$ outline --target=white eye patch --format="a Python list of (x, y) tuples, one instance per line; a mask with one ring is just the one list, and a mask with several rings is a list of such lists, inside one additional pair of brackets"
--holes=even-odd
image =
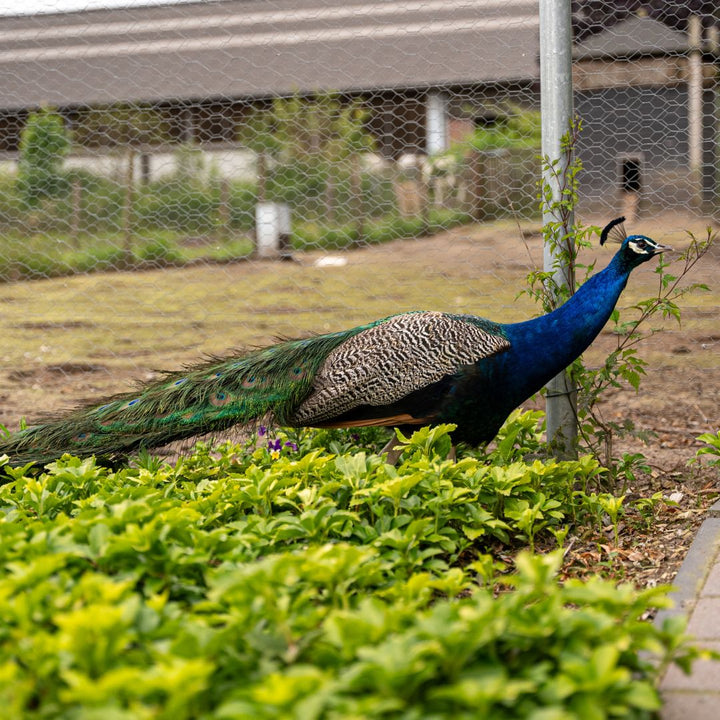
[(649, 254), (653, 252), (653, 247), (645, 240), (630, 240), (628, 245), (632, 251), (638, 254)]

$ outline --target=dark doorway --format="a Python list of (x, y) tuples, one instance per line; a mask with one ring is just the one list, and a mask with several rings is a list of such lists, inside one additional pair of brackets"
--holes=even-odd
[(642, 184), (641, 179), (641, 162), (639, 158), (635, 157), (629, 157), (621, 160), (621, 189), (623, 192), (634, 193), (640, 192)]

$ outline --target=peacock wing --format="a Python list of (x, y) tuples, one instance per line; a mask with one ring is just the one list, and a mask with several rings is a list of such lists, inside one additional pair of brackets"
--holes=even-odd
[(397, 408), (397, 403), (410, 394), (455, 374), (461, 368), (506, 350), (511, 346), (499, 326), (479, 318), (435, 312), (417, 312), (394, 316), (349, 338), (330, 353), (315, 374), (311, 392), (295, 410), (290, 422), (299, 425), (331, 425), (333, 420), (360, 406), (378, 407), (377, 418), (365, 416), (362, 421), (341, 424), (402, 424), (423, 421), (401, 414), (391, 417), (384, 417), (389, 405)]

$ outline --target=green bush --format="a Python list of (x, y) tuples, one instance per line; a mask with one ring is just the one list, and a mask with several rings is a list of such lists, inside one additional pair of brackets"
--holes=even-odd
[(20, 224), (25, 216), (27, 209), (20, 196), (17, 190), (17, 183), (16, 178), (8, 174), (0, 174), (0, 228), (7, 229)]
[(327, 169), (319, 164), (313, 164), (296, 161), (296, 162), (279, 165), (269, 174), (267, 187), (268, 197), (276, 201), (282, 201), (297, 205), (302, 205), (309, 201), (316, 200), (324, 195), (327, 179)]
[(70, 149), (71, 141), (61, 116), (48, 108), (30, 114), (20, 137), (17, 185), (19, 194), (27, 206), (36, 206), (42, 199), (54, 197), (63, 193), (67, 188), (62, 169), (63, 160)]
[(146, 188), (141, 189), (137, 192), (133, 208), (135, 226), (138, 228), (171, 230), (190, 233), (203, 233), (213, 227), (214, 215), (217, 209), (217, 202), (208, 188), (194, 184), (180, 183), (170, 179), (170, 181), (154, 183)]
[(236, 230), (243, 230), (248, 231), (253, 229), (255, 224), (255, 208), (257, 201), (257, 193), (256, 186), (252, 183), (241, 181), (230, 182), (229, 192), (230, 218), (230, 227)]
[[(525, 464), (508, 448), (479, 459), (468, 456), (455, 463), (443, 460), (450, 443), (446, 427), (414, 434), (398, 467), (389, 466), (362, 443), (378, 434), (357, 438), (334, 431), (265, 434), (243, 447), (226, 445), (216, 451), (200, 444), (193, 455), (168, 465), (143, 455), (133, 467), (113, 471), (67, 456), (38, 473), (25, 469), (7, 470), (13, 481), (0, 489), (0, 694), (7, 715), (16, 718), (405, 718), (649, 718), (660, 703), (653, 683), (670, 660), (687, 664), (697, 653), (683, 643), (681, 628), (671, 621), (662, 630), (640, 619), (649, 608), (665, 603), (662, 589), (640, 592), (600, 580), (556, 582), (562, 551), (544, 556), (518, 555), (513, 573), (498, 575), (503, 566), (486, 553), (494, 547), (513, 553), (531, 532), (540, 535), (571, 521), (593, 522), (572, 483), (601, 472), (594, 460)], [(535, 443), (537, 417), (518, 416), (504, 432), (530, 447)], [(495, 582), (513, 590), (495, 597)]]
[(158, 267), (162, 267), (181, 264), (184, 258), (177, 248), (163, 238), (158, 238), (146, 244), (138, 250), (138, 255), (139, 259), (152, 264)]
[[(115, 233), (120, 231), (122, 227), (122, 212), (124, 193), (124, 188), (117, 182), (111, 179), (100, 176), (87, 171), (75, 169), (67, 172), (68, 184), (79, 183), (82, 190), (79, 224), (81, 233)], [(70, 196), (66, 196), (65, 203), (66, 218), (72, 212)]]
[(539, 151), (541, 144), (541, 115), (539, 111), (523, 108), (517, 105), (509, 105), (498, 109), (499, 113), (498, 120), (493, 124), (476, 128), (466, 144), (480, 151), (485, 151), (497, 149), (506, 149), (529, 148)]
[(399, 239), (425, 236), (450, 229), (454, 227), (472, 222), (472, 218), (466, 212), (459, 210), (432, 208), (425, 219), (419, 216), (411, 217), (387, 216), (370, 220), (361, 224), (355, 222), (328, 226), (320, 223), (300, 222), (293, 225), (292, 244), (297, 249), (343, 249), (360, 243), (379, 244)]

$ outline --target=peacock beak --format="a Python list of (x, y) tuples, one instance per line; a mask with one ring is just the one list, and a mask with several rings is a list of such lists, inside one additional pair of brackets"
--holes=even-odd
[(673, 251), (672, 247), (668, 245), (656, 244), (658, 245), (654, 248), (653, 255), (655, 255), (660, 254), (667, 251)]

